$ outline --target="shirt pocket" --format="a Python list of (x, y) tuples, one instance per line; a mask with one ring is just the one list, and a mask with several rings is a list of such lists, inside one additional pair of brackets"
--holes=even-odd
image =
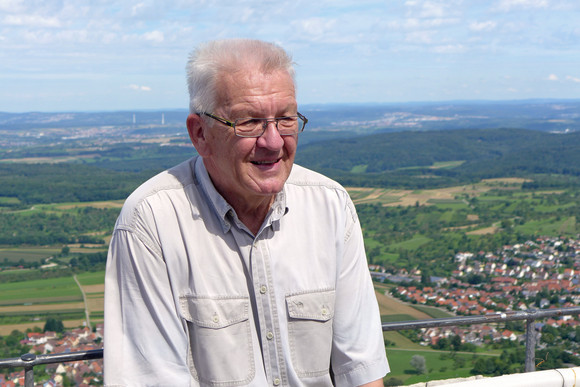
[(180, 304), (182, 315), (187, 323), (189, 338), (188, 364), (193, 377), (203, 385), (214, 386), (238, 386), (247, 384), (254, 378), (255, 370), (249, 315), (250, 302), (248, 297), (230, 298), (218, 298), (194, 296), (180, 296)]
[(288, 325), (290, 349), (294, 367), (299, 377), (311, 377), (324, 375), (329, 373), (333, 331), (332, 327), (334, 312), (335, 290), (323, 290), (285, 296), (288, 313)]

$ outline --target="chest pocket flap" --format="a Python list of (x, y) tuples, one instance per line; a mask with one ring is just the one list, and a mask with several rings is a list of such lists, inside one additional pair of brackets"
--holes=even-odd
[(223, 328), (249, 319), (249, 300), (247, 297), (233, 298), (207, 298), (195, 296), (181, 296), (180, 299), (182, 315), (185, 319), (201, 327), (210, 328)]
[(335, 294), (334, 289), (330, 291), (322, 291), (298, 294), (287, 296), (286, 299), (289, 317), (297, 319), (306, 319), (322, 321), (327, 321), (333, 318), (334, 314), (334, 308)]

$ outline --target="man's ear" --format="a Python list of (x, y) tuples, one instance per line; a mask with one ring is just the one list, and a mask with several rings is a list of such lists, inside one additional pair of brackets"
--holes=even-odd
[(199, 154), (203, 157), (208, 155), (209, 148), (206, 139), (205, 135), (205, 131), (202, 118), (197, 114), (189, 114), (186, 121), (187, 128), (189, 135), (191, 141), (194, 146)]

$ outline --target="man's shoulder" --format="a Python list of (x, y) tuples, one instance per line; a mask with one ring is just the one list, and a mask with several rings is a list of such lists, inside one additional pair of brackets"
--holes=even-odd
[(192, 158), (183, 162), (152, 177), (139, 186), (129, 197), (131, 199), (138, 199), (150, 196), (162, 191), (179, 189), (192, 183), (194, 179), (194, 172), (195, 158)]
[(286, 183), (290, 185), (303, 186), (307, 187), (309, 186), (326, 187), (330, 189), (335, 189), (344, 191), (344, 189), (340, 184), (328, 177), (304, 167), (294, 164), (292, 171)]
[(150, 178), (133, 191), (126, 200), (123, 208), (123, 212), (132, 212), (144, 202), (162, 193), (173, 195), (184, 191), (184, 187), (193, 183), (195, 178), (194, 169), (195, 161), (195, 157), (181, 163)]

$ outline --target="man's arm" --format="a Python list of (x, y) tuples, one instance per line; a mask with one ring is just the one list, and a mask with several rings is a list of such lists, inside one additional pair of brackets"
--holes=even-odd
[(333, 349), (331, 357), (335, 383), (339, 387), (345, 386), (362, 385), (378, 386), (382, 385), (382, 379), (389, 370), (385, 350), (379, 310), (367, 263), (362, 232), (352, 203), (349, 198), (346, 207), (345, 239), (341, 257), (338, 257), (339, 272), (337, 277), (335, 311), (333, 325)]
[(128, 230), (116, 230), (110, 244), (105, 283), (105, 330), (104, 341), (105, 385), (126, 386), (153, 385), (189, 385), (190, 375), (186, 362), (188, 340), (174, 302), (165, 264), (159, 252), (155, 251), (151, 242), (145, 243)]

